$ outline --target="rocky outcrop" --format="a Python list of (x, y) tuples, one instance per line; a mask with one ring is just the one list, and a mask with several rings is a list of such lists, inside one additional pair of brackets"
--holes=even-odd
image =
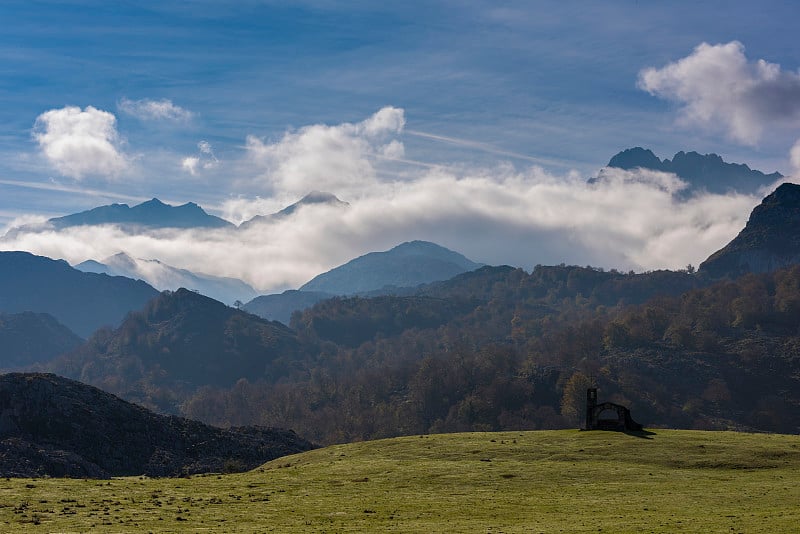
[(247, 470), (278, 457), (311, 449), (314, 445), (288, 430), (259, 427), (222, 429), (178, 417), (159, 415), (90, 386), (51, 374), (15, 374), (0, 375), (0, 477), (33, 477), (41, 476), (103, 478), (113, 476), (143, 475), (161, 477), (200, 473)]
[(744, 229), (726, 246), (712, 255), (700, 265), (699, 273), (712, 278), (734, 277), (750, 272), (767, 272), (800, 263), (800, 185), (784, 183), (764, 199), (761, 204), (754, 209)]

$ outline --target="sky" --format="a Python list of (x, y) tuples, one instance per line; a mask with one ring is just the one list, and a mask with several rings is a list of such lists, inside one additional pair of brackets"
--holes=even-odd
[(491, 1), (365, 2), (252, 0), (224, 2), (202, 0), (138, 2), (4, 0), (0, 8), (0, 231), (114, 202), (133, 204), (155, 197), (175, 205), (191, 201), (235, 223), (277, 211), (313, 190), (329, 191), (351, 205), (346, 211), (319, 206), (245, 233), (176, 231), (132, 235), (116, 227), (17, 232), (0, 239), (0, 250), (26, 250), (76, 263), (121, 252), (197, 271), (241, 278), (265, 292), (293, 287), (355, 256), (413, 239), (433, 240), (482, 263), (522, 266), (567, 263), (638, 271), (696, 265), (735, 236), (766, 192), (679, 195), (688, 186), (670, 174), (614, 172), (594, 184), (586, 183), (621, 149), (643, 145), (665, 159), (680, 150), (719, 154), (726, 160), (791, 177), (800, 167), (800, 59), (795, 32), (800, 9), (794, 2)]

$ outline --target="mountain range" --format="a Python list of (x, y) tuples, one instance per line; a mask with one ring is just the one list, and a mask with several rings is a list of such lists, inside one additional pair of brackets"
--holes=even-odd
[[(116, 203), (97, 207), (81, 212), (48, 219), (44, 224), (23, 226), (9, 231), (10, 236), (26, 231), (38, 231), (50, 228), (58, 230), (77, 226), (110, 225), (120, 226), (128, 231), (150, 230), (175, 228), (180, 229), (236, 229), (236, 225), (222, 218), (209, 214), (201, 207), (193, 202), (175, 206), (163, 202), (156, 197), (148, 201), (132, 206)], [(271, 215), (258, 215), (242, 223), (239, 228), (245, 229), (261, 222), (288, 217), (301, 208), (312, 205), (325, 205), (337, 207), (346, 207), (350, 205), (338, 199), (335, 195), (325, 192), (313, 191), (296, 202)]]
[(232, 223), (207, 213), (199, 206), (192, 202), (177, 206), (166, 204), (154, 197), (153, 199), (131, 207), (126, 204), (112, 204), (65, 216), (49, 219), (47, 223), (57, 229), (61, 229), (75, 226), (113, 224), (153, 229), (158, 228), (225, 228), (234, 227)]
[(746, 194), (754, 194), (764, 188), (774, 184), (784, 176), (779, 173), (764, 174), (760, 171), (751, 169), (745, 164), (728, 163), (715, 153), (702, 155), (694, 151), (688, 152), (679, 151), (670, 159), (660, 159), (651, 150), (640, 147), (634, 147), (622, 151), (612, 157), (607, 166), (627, 170), (640, 168), (672, 173), (690, 184), (689, 191), (705, 190), (714, 193), (724, 194), (733, 191)]
[[(800, 268), (735, 278), (755, 265), (736, 261), (720, 262), (724, 268), (711, 269), (713, 256), (697, 271), (659, 271), (637, 274), (574, 266), (539, 266), (530, 273), (511, 267), (482, 267), (439, 281), (402, 289), (384, 283), (385, 296), (370, 292), (327, 299), (295, 314), (290, 327), (263, 319), (185, 289), (159, 294), (139, 311), (130, 312), (118, 328), (97, 330), (83, 345), (48, 363), (46, 369), (92, 384), (159, 411), (180, 414), (218, 425), (268, 424), (293, 428), (319, 442), (368, 439), (402, 433), (508, 428), (521, 425), (564, 426), (571, 416), (561, 411), (567, 383), (578, 371), (594, 375), (612, 395), (634, 402), (646, 423), (786, 431), (796, 425), (788, 407), (794, 402), (796, 337)], [(791, 262), (800, 245), (795, 236), (799, 186), (782, 185), (754, 210), (744, 231), (715, 257), (745, 252), (778, 253)], [(419, 252), (439, 260), (461, 261), (460, 269), (478, 265), (432, 243), (410, 242), (383, 253), (369, 254), (343, 265), (344, 274), (360, 281), (360, 262), (373, 262), (376, 270), (397, 268), (404, 261), (416, 262)], [(767, 268), (784, 263), (763, 261)], [(68, 270), (66, 263), (46, 260)]]

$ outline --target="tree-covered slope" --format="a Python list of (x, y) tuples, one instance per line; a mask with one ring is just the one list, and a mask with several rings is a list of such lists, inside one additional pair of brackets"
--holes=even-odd
[(19, 368), (49, 361), (62, 354), (74, 349), (83, 343), (83, 340), (49, 314), (29, 312), (14, 314), (0, 313), (0, 369), (8, 369)]

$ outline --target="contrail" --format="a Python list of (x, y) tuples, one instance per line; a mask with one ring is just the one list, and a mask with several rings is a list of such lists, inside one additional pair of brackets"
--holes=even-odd
[(74, 187), (55, 183), (37, 182), (30, 182), (15, 180), (10, 180), (0, 179), (0, 185), (4, 185), (31, 189), (72, 193), (111, 198), (115, 199), (131, 201), (146, 201), (150, 198), (137, 197), (110, 192), (84, 188)]
[(439, 141), (455, 145), (472, 148), (486, 152), (501, 155), (545, 165), (549, 165), (567, 168), (574, 167), (573, 163), (545, 158), (540, 158), (501, 149), (499, 149), (489, 144), (465, 139), (456, 138), (414, 130), (404, 129), (403, 133), (418, 137)]

